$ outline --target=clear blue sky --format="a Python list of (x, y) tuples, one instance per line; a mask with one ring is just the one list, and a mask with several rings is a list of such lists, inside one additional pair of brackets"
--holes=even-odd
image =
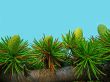
[(3, 37), (8, 35), (9, 36), (13, 35), (14, 34), (18, 34), (23, 38), (26, 40), (29, 40), (29, 42), (32, 42), (34, 37), (35, 38), (40, 39), (43, 35), (43, 33), (49, 35), (51, 34), (52, 35), (61, 39), (61, 35), (67, 33), (69, 29), (72, 30), (73, 30), (78, 27), (80, 27), (82, 28), (84, 32), (84, 36), (87, 38), (91, 36), (92, 35), (97, 35), (97, 25), (102, 23), (103, 24), (108, 25), (106, 26), (110, 27), (110, 0), (0, 0), (0, 37), (3, 36)]

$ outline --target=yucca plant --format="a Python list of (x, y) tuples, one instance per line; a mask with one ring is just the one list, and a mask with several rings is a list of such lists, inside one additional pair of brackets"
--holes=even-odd
[(19, 35), (15, 35), (11, 37), (6, 36), (8, 37), (2, 38), (1, 37), (0, 46), (0, 63), (2, 66), (0, 70), (2, 70), (3, 73), (7, 75), (8, 74), (10, 78), (11, 79), (14, 74), (20, 74), (18, 73), (22, 72), (23, 68), (23, 66), (25, 63), (25, 61), (28, 56), (27, 56), (29, 48), (28, 50), (28, 42), (23, 40), (24, 39), (21, 39)]
[(102, 24), (99, 25), (98, 26), (98, 31), (99, 35), (98, 40), (99, 38), (99, 42), (103, 47), (104, 49), (105, 47), (106, 51), (105, 56), (109, 57), (107, 58), (109, 62), (110, 58), (110, 29), (106, 28), (108, 27)]
[(64, 51), (62, 43), (59, 41), (57, 40), (59, 39), (53, 39), (53, 37), (51, 36), (44, 36), (43, 38), (38, 41), (36, 39), (34, 40), (34, 44), (32, 45), (34, 53), (37, 55), (35, 56), (39, 56), (37, 57), (41, 60), (40, 61), (44, 62), (45, 67), (51, 70), (52, 71), (54, 71), (56, 66), (59, 67), (61, 67), (61, 62), (63, 62), (65, 58), (65, 51)]
[(100, 43), (102, 44), (104, 48), (108, 49), (109, 52), (110, 50), (110, 29), (109, 29), (104, 25), (100, 24), (98, 27), (99, 39)]
[(78, 58), (77, 61), (73, 61), (77, 64), (74, 65), (76, 65), (74, 69), (76, 72), (75, 74), (77, 77), (78, 78), (82, 76), (88, 76), (89, 81), (90, 80), (93, 80), (93, 78), (96, 78), (98, 81), (100, 77), (101, 76), (105, 75), (101, 69), (100, 66), (101, 65), (105, 62), (102, 62), (108, 59), (108, 58), (103, 55), (106, 53), (106, 50), (101, 46), (96, 38), (92, 38), (88, 41), (83, 40), (81, 43), (80, 42), (77, 49), (74, 49), (75, 55)]
[[(105, 50), (106, 48), (106, 52), (104, 56), (108, 57), (106, 58), (108, 59), (103, 61), (104, 63), (102, 66), (102, 67), (107, 75), (106, 76), (106, 77), (110, 77), (110, 29), (108, 28), (106, 28), (108, 27), (102, 24), (101, 24), (99, 25), (98, 26), (99, 39), (99, 43), (101, 43), (101, 45), (102, 45)], [(108, 79), (110, 78), (105, 78)]]
[[(77, 56), (76, 58), (75, 55), (74, 56), (72, 55), (75, 54), (74, 49), (77, 49), (79, 44), (83, 39), (84, 41), (83, 32), (81, 28), (77, 28), (77, 29), (74, 30), (76, 31), (70, 31), (65, 35), (66, 36), (62, 35), (63, 42), (63, 46), (66, 48), (67, 52), (66, 50), (68, 58), (72, 59), (73, 60), (77, 60)], [(68, 59), (68, 61), (69, 61), (69, 60)], [(74, 62), (73, 61), (73, 63), (74, 63)]]

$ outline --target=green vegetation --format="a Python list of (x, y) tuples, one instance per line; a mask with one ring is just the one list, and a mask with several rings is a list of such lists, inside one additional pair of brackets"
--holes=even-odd
[(101, 24), (99, 25), (98, 26), (98, 33), (99, 33), (98, 37), (90, 37), (89, 40), (86, 40), (83, 36), (83, 32), (81, 28), (77, 28), (77, 29), (73, 31), (69, 31), (66, 35), (62, 35), (62, 42), (61, 42), (57, 39), (55, 39), (51, 36), (45, 36), (45, 35), (39, 40), (34, 39), (33, 43), (30, 48), (28, 45), (28, 42), (21, 39), (19, 35), (15, 35), (11, 37), (9, 37), (1, 38), (0, 45), (0, 66), (2, 72), (7, 75), (8, 74), (10, 78), (15, 74), (19, 74), (19, 73), (23, 72), (25, 65), (27, 70), (44, 69), (42, 68), (49, 69), (53, 72), (59, 68), (66, 66), (73, 66), (73, 70), (75, 70), (75, 74), (74, 74), (77, 79), (80, 78), (84, 78), (89, 77), (86, 79), (93, 80), (95, 77), (95, 79), (100, 80), (100, 78), (106, 75), (107, 75), (103, 69), (103, 65), (108, 64), (110, 64), (107, 62), (110, 62), (110, 29), (108, 29), (105, 25)]
[(55, 39), (55, 41), (52, 36), (44, 36), (41, 40), (37, 41), (35, 38), (34, 43), (32, 47), (34, 50), (34, 54), (36, 54), (36, 55), (40, 60), (40, 61), (44, 62), (46, 68), (51, 70), (54, 71), (55, 69), (55, 65), (61, 67), (60, 63), (64, 61), (66, 54), (65, 56), (65, 51), (64, 51), (62, 43), (57, 40), (59, 39)]
[(3, 73), (6, 74), (8, 73), (11, 79), (11, 77), (12, 77), (14, 73), (17, 74), (23, 70), (23, 64), (25, 64), (25, 61), (28, 56), (27, 57), (29, 49), (28, 46), (28, 42), (27, 41), (23, 41), (20, 37), (19, 35), (15, 35), (11, 37), (9, 37), (1, 38), (0, 47), (0, 63), (2, 66), (1, 70), (5, 72)]

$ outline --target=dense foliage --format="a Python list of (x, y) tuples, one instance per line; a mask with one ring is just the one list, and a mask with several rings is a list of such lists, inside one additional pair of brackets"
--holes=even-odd
[(8, 74), (10, 78), (11, 77), (15, 74), (17, 74), (22, 73), (25, 66), (27, 70), (39, 69), (46, 68), (44, 69), (49, 69), (53, 72), (59, 68), (70, 65), (73, 66), (73, 70), (75, 71), (75, 75), (77, 78), (81, 78), (88, 77), (87, 79), (91, 80), (94, 78), (98, 80), (99, 80), (101, 76), (106, 76), (106, 74), (103, 69), (103, 65), (108, 64), (110, 64), (107, 62), (110, 62), (110, 29), (108, 29), (105, 25), (101, 24), (99, 25), (98, 26), (98, 32), (100, 34), (96, 37), (90, 37), (87, 41), (83, 36), (83, 32), (81, 28), (77, 28), (77, 29), (73, 31), (69, 31), (66, 35), (62, 35), (62, 42), (61, 42), (57, 39), (55, 39), (51, 36), (45, 36), (45, 35), (39, 40), (34, 39), (33, 43), (30, 48), (30, 46), (28, 46), (28, 42), (21, 39), (19, 35), (15, 35), (11, 37), (9, 37), (1, 38), (0, 45), (0, 70), (5, 74), (3, 75)]
[(13, 37), (9, 37), (1, 38), (0, 47), (0, 64), (2, 65), (1, 70), (5, 73), (3, 74), (7, 74), (8, 73), (11, 79), (11, 75), (12, 77), (14, 73), (18, 74), (19, 72), (23, 70), (23, 66), (25, 63), (25, 61), (27, 57), (29, 49), (28, 46), (28, 42), (27, 41), (23, 41), (20, 37), (19, 35), (14, 35)]

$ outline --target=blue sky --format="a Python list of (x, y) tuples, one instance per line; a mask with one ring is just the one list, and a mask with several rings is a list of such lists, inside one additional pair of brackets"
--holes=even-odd
[(39, 39), (43, 36), (43, 33), (47, 35), (52, 35), (56, 38), (57, 38), (61, 39), (61, 35), (67, 33), (69, 29), (72, 30), (73, 30), (78, 27), (80, 27), (83, 29), (84, 35), (87, 39), (88, 38), (92, 35), (96, 36), (97, 34), (97, 25), (100, 24), (104, 24), (110, 27), (110, 0), (0, 0), (0, 37), (9, 36), (16, 34), (18, 34), (23, 38), (26, 40), (29, 40), (29, 42), (32, 42), (34, 38)]

